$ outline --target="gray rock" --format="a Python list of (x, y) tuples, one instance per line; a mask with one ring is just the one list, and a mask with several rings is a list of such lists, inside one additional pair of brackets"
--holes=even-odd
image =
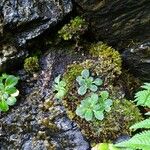
[(149, 24), (150, 20), (150, 0), (74, 0), (77, 4), (79, 12), (84, 15), (91, 25), (90, 29), (95, 37), (99, 40), (103, 40), (110, 43), (116, 44), (120, 44), (121, 47), (124, 47), (126, 41), (130, 39), (134, 39), (141, 38), (143, 41), (146, 37), (147, 39), (146, 35), (149, 36), (150, 32), (150, 28)]
[(1, 0), (0, 3), (0, 13), (3, 17), (3, 23), (4, 29), (3, 31), (5, 34), (4, 38), (8, 37), (6, 38), (8, 39), (13, 38), (20, 45), (22, 45), (26, 43), (26, 41), (36, 37), (42, 33), (47, 29), (55, 25), (64, 18), (65, 15), (69, 13), (72, 9), (72, 5), (71, 0), (59, 0), (61, 1), (53, 0), (20, 0), (16, 1), (12, 0)]
[(7, 70), (7, 71), (10, 70), (8, 71), (12, 70), (12, 68), (18, 69), (17, 68), (22, 62), (23, 58), (24, 58), (28, 55), (28, 51), (23, 50), (19, 50), (19, 52), (16, 47), (11, 44), (0, 44), (0, 72), (3, 72)]
[(125, 66), (127, 66), (133, 73), (136, 76), (142, 79), (143, 80), (150, 81), (150, 42), (148, 41), (146, 42), (141, 43), (143, 44), (138, 44), (137, 46), (127, 49), (123, 52), (123, 58)]

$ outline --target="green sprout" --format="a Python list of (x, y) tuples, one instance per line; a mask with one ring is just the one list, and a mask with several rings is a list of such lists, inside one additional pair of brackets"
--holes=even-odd
[(67, 82), (63, 81), (60, 80), (61, 76), (60, 75), (58, 76), (54, 79), (53, 91), (56, 92), (55, 97), (55, 98), (60, 99), (62, 99), (66, 93), (66, 87), (65, 89), (66, 85), (66, 83)]
[(87, 91), (88, 89), (92, 91), (92, 92), (96, 92), (98, 88), (97, 86), (103, 85), (102, 84), (102, 80), (100, 78), (96, 78), (95, 81), (93, 77), (90, 77), (90, 73), (89, 70), (85, 69), (81, 72), (81, 76), (78, 76), (76, 79), (76, 80), (79, 84), (80, 86), (78, 90), (78, 94), (80, 95), (84, 95)]
[(87, 121), (91, 121), (95, 119), (99, 120), (103, 120), (104, 118), (104, 111), (108, 112), (111, 110), (112, 100), (110, 99), (108, 99), (109, 95), (110, 94), (106, 91), (102, 91), (99, 97), (97, 94), (93, 93), (92, 92), (91, 96), (86, 98), (87, 99), (82, 100), (80, 105), (78, 106), (76, 110), (76, 114), (82, 118), (83, 118)]
[(1, 111), (5, 112), (9, 110), (9, 106), (11, 106), (15, 104), (17, 100), (16, 101), (16, 97), (19, 95), (19, 91), (18, 91), (15, 86), (18, 82), (19, 78), (12, 75), (2, 74), (2, 76), (0, 78), (0, 111)]

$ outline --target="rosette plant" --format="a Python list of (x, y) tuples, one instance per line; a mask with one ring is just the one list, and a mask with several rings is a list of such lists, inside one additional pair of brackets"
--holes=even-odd
[(60, 99), (62, 99), (66, 93), (66, 82), (61, 80), (60, 77), (61, 79), (61, 75), (58, 76), (54, 79), (53, 90), (55, 93), (56, 91), (55, 98)]
[(90, 73), (88, 69), (84, 69), (81, 73), (81, 76), (78, 76), (76, 79), (77, 83), (78, 82), (80, 86), (78, 89), (78, 94), (80, 95), (84, 95), (87, 91), (88, 89), (93, 92), (96, 92), (98, 88), (98, 86), (102, 85), (102, 80), (99, 78), (94, 79), (94, 78), (90, 76)]
[(18, 82), (19, 78), (14, 76), (14, 75), (1, 74), (3, 75), (0, 78), (0, 111), (1, 111), (5, 112), (9, 110), (9, 106), (11, 106), (15, 104), (17, 100), (16, 97), (19, 95), (19, 91), (15, 88), (17, 87), (15, 87)]
[(88, 121), (91, 121), (95, 119), (99, 120), (103, 120), (104, 118), (104, 111), (109, 112), (111, 109), (112, 101), (113, 100), (109, 99), (108, 100), (109, 94), (107, 91), (103, 91), (99, 94), (101, 95), (99, 97), (98, 94), (92, 93), (91, 96), (86, 98), (87, 99), (82, 100), (80, 105), (78, 106), (76, 110), (76, 114), (82, 118), (83, 118)]

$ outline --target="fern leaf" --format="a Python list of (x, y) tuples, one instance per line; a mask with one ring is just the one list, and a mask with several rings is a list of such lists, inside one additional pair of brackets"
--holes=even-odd
[(140, 91), (135, 94), (135, 101), (137, 101), (137, 105), (146, 106), (150, 107), (150, 90), (142, 90), (144, 91)]
[(146, 150), (150, 150), (150, 131), (143, 131), (142, 133), (138, 134), (137, 134), (127, 141), (122, 142), (117, 144), (115, 144), (115, 146), (120, 147), (126, 147), (136, 149)]
[(142, 128), (149, 129), (150, 127), (150, 118), (146, 119), (131, 126), (130, 129), (134, 129), (134, 130)]
[(144, 83), (144, 85), (140, 87), (144, 88), (142, 89), (150, 90), (150, 83)]

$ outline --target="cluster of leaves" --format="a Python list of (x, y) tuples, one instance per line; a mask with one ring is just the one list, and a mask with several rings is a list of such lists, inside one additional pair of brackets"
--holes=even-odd
[(98, 86), (102, 85), (102, 80), (100, 78), (96, 78), (95, 81), (93, 77), (90, 77), (90, 73), (89, 70), (85, 69), (81, 72), (81, 76), (78, 76), (76, 79), (76, 80), (79, 84), (80, 86), (78, 89), (78, 94), (80, 95), (84, 95), (87, 91), (88, 89), (93, 92), (96, 92), (98, 90)]
[[(144, 129), (149, 129), (149, 130), (145, 130), (139, 133), (135, 134), (132, 138), (127, 141), (124, 141), (115, 145), (117, 147), (130, 148), (132, 150), (140, 149), (143, 150), (148, 150), (150, 149), (150, 118), (149, 118), (147, 119), (146, 119), (131, 126), (130, 128), (131, 130)], [(141, 87), (145, 90), (140, 91), (135, 94), (135, 99), (136, 97), (135, 101), (137, 101), (137, 105), (144, 106), (148, 106), (146, 107), (150, 108), (150, 83), (144, 83), (143, 87), (142, 85)], [(148, 116), (150, 113), (147, 113)]]
[(86, 19), (84, 19), (81, 17), (78, 16), (76, 17), (69, 22), (71, 23), (69, 23), (64, 26), (63, 27), (60, 31), (58, 31), (59, 36), (65, 40), (69, 40), (73, 38), (75, 39), (79, 38), (79, 35), (82, 35), (85, 31), (86, 29), (87, 31), (87, 24), (85, 20)]
[(39, 70), (39, 61), (37, 57), (35, 55), (34, 57), (30, 57), (25, 59), (24, 64), (24, 68), (26, 72), (33, 73)]
[(76, 110), (76, 114), (82, 118), (83, 118), (88, 121), (91, 121), (95, 119), (99, 120), (103, 120), (104, 118), (104, 111), (109, 112), (111, 110), (112, 100), (107, 98), (109, 97), (109, 93), (106, 91), (101, 91), (100, 96), (96, 95), (98, 94), (92, 93), (90, 97), (88, 97), (81, 101), (81, 103), (77, 108)]
[(65, 96), (66, 92), (66, 82), (61, 80), (61, 76), (60, 75), (56, 77), (54, 81), (53, 87), (53, 91), (56, 92), (55, 97), (55, 98), (60, 99), (61, 99)]
[(17, 100), (16, 101), (16, 97), (19, 95), (19, 91), (15, 88), (17, 87), (15, 87), (18, 82), (19, 78), (12, 75), (2, 74), (2, 76), (0, 78), (0, 111), (4, 111), (5, 112), (9, 110), (9, 106), (11, 106), (15, 104)]

